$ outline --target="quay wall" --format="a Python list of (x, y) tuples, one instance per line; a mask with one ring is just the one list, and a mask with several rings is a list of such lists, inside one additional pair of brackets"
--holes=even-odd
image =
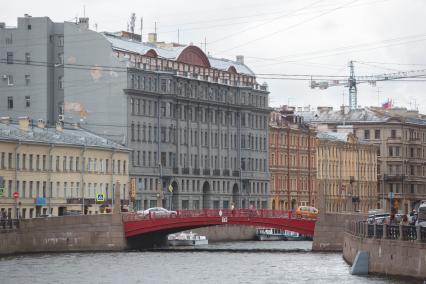
[(256, 236), (256, 227), (252, 226), (225, 225), (221, 225), (219, 226), (215, 226), (200, 228), (192, 230), (192, 232), (196, 232), (200, 235), (204, 235), (208, 237), (209, 242), (232, 241), (242, 241), (255, 240)]
[(19, 228), (5, 231), (0, 231), (0, 255), (20, 253), (53, 252), (82, 251), (121, 251), (127, 248), (126, 239), (125, 239), (121, 214), (101, 214), (97, 215), (73, 216), (29, 219), (21, 220)]
[(415, 278), (426, 279), (426, 243), (418, 241), (409, 241), (399, 240), (381, 239), (367, 238), (353, 235), (347, 232), (344, 236), (343, 257), (348, 263), (352, 264), (358, 251), (366, 251), (369, 255), (369, 272), (389, 275), (415, 277)]
[(315, 228), (313, 241), (312, 248), (313, 251), (331, 251), (342, 251), (345, 231), (345, 225), (347, 221), (359, 221), (367, 219), (367, 215), (362, 213), (349, 212), (351, 213), (326, 213), (320, 214), (316, 223)]

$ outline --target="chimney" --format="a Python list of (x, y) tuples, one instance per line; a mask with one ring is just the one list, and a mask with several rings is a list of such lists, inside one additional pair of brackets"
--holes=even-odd
[(29, 127), (29, 118), (26, 116), (22, 117), (18, 117), (19, 125), (20, 130), (24, 131), (28, 131)]
[(157, 33), (148, 33), (148, 42), (151, 43), (156, 43), (157, 41)]
[(241, 64), (244, 64), (244, 56), (242, 55), (237, 55), (236, 57), (236, 61)]
[(43, 129), (46, 127), (46, 124), (44, 120), (43, 119), (39, 119), (37, 122), (37, 127)]
[(4, 29), (5, 27), (5, 22), (0, 22), (0, 29)]
[(0, 122), (3, 124), (9, 125), (10, 123), (10, 117), (0, 117)]
[(80, 17), (78, 20), (78, 25), (84, 27), (85, 29), (89, 29), (89, 18), (87, 17)]

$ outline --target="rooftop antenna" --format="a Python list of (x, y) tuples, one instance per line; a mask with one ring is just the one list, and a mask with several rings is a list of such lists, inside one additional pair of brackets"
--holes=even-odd
[(135, 13), (131, 13), (130, 24), (130, 32), (133, 34), (134, 33), (135, 23), (136, 18)]
[(382, 88), (378, 87), (377, 88), (377, 92), (378, 102), (378, 106), (381, 107), (380, 98), (380, 91), (381, 93), (380, 89)]
[(98, 25), (99, 24), (95, 23), (95, 28), (96, 32), (98, 29)]
[(180, 36), (179, 32), (180, 32), (178, 27), (177, 32), (178, 40), (177, 41), (179, 45), (180, 40)]
[(200, 43), (200, 44), (202, 48), (204, 44), (204, 52), (207, 53), (207, 43), (206, 38), (205, 36), (204, 40), (205, 41)]
[(157, 23), (155, 20), (154, 25), (154, 32), (156, 35), (157, 31)]
[(141, 17), (141, 25), (140, 29), (141, 33), (141, 42), (143, 42), (142, 38), (143, 30), (143, 17)]

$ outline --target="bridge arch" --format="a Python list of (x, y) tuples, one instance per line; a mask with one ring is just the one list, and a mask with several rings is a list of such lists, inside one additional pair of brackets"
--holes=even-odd
[(205, 181), (203, 184), (202, 190), (203, 202), (203, 207), (204, 209), (211, 208), (211, 192), (210, 185), (208, 181)]

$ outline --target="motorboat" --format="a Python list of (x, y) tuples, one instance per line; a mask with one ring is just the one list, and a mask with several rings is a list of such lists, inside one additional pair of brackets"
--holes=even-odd
[(297, 240), (301, 239), (301, 237), (298, 233), (290, 231), (277, 229), (273, 228), (257, 228), (256, 231), (256, 236), (258, 240), (262, 241), (266, 241), (287, 240)]
[(208, 244), (208, 240), (206, 236), (202, 236), (192, 232), (180, 232), (182, 233), (168, 235), (168, 244), (171, 246), (191, 246), (202, 245), (206, 245)]

